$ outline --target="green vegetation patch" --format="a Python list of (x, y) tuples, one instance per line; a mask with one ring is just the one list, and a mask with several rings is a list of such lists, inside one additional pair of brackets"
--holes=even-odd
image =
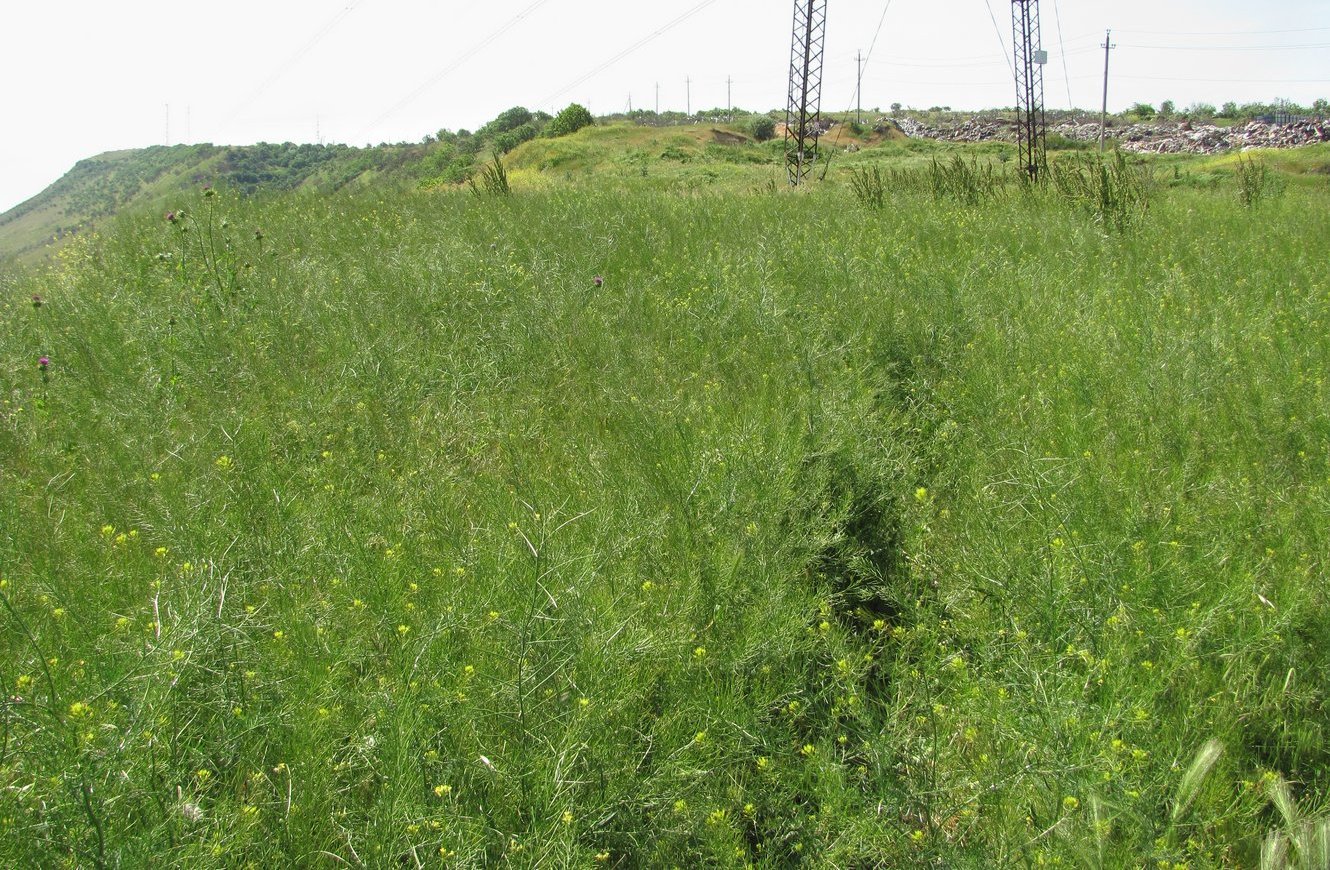
[[(1107, 221), (1075, 195), (1013, 187), (975, 198), (900, 184), (883, 174), (879, 203), (836, 181), (811, 191), (700, 195), (577, 186), (483, 198), (456, 191), (300, 193), (254, 201), (226, 191), (175, 195), (168, 215), (122, 218), (102, 237), (65, 247), (53, 269), (2, 278), (0, 295), (0, 862), (7, 866), (404, 865), (790, 866), (1254, 865), (1262, 848), (1310, 851), (1330, 797), (1330, 618), (1323, 594), (1329, 488), (1327, 202), (1322, 191), (1294, 186), (1253, 217), (1231, 190), (1160, 189), (1131, 222)], [(644, 135), (592, 129), (518, 147), (513, 163), (601, 137)]]

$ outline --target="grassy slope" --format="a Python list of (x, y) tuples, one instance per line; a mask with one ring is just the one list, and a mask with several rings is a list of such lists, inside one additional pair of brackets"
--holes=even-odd
[[(211, 145), (162, 147), (108, 153), (84, 160), (44, 192), (0, 216), (0, 257), (33, 264), (48, 260), (75, 232), (92, 230), (118, 212), (163, 208), (184, 189), (206, 183), (251, 190), (257, 185), (267, 190), (306, 187), (327, 191), (354, 186), (390, 185), (405, 179), (426, 182), (446, 166), (442, 145), (388, 146), (364, 149), (302, 147), (313, 152), (294, 162), (289, 152), (293, 146), (216, 147)], [(722, 126), (658, 128), (618, 125), (589, 130), (572, 140), (536, 140), (508, 159), (517, 169), (518, 178), (539, 183), (605, 171), (639, 179), (657, 160), (654, 175), (665, 182), (686, 185), (746, 182), (754, 178), (753, 164), (779, 164), (780, 148), (775, 144), (758, 147), (736, 129)], [(860, 135), (838, 134), (835, 143), (839, 148), (852, 142), (864, 146), (878, 143), (883, 137), (868, 131)]]
[(210, 184), (242, 190), (287, 190), (304, 187), (327, 191), (349, 186), (387, 186), (423, 164), (435, 146), (383, 145), (376, 148), (356, 149), (343, 146), (262, 145), (231, 148), (208, 145), (158, 147), (106, 153), (82, 161), (48, 189), (0, 216), (0, 261), (7, 258), (30, 265), (48, 261), (74, 234), (92, 232), (116, 214), (164, 209), (185, 190)]
[(111, 152), (81, 161), (68, 173), (40, 194), (0, 216), (0, 254), (31, 260), (39, 258), (44, 247), (73, 233), (102, 221), (126, 207), (152, 202), (191, 183), (198, 177), (210, 175), (222, 151), (212, 146), (178, 146), (174, 148), (159, 147), (132, 151)]
[[(298, 196), (258, 203), (218, 197), (187, 202), (186, 223), (125, 219), (103, 240), (66, 248), (57, 271), (5, 284), (0, 342), (0, 526), (6, 613), (0, 671), (7, 694), (0, 759), (0, 856), (8, 863), (199, 862), (483, 862), (731, 865), (1076, 862), (1247, 865), (1271, 826), (1262, 777), (1287, 775), (1306, 811), (1326, 803), (1328, 495), (1326, 191), (1302, 186), (1253, 213), (1235, 208), (1232, 189), (1164, 191), (1135, 233), (1114, 234), (1051, 198), (965, 206), (897, 193), (884, 211), (865, 211), (835, 182), (808, 194), (680, 196), (648, 189), (556, 187), (495, 202), (457, 194)], [(1191, 758), (1212, 737), (1226, 750), (1193, 793), (1183, 788)]]

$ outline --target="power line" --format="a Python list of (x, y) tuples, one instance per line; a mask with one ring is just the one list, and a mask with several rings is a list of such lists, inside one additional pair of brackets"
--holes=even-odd
[(644, 37), (571, 83), (540, 100), (539, 105), (547, 104), (584, 83), (616, 63), (690, 18), (712, 4), (717, 0), (702, 0), (702, 1), (655, 31)]
[[(861, 55), (857, 63), (855, 91), (853, 98), (857, 105), (862, 99), (862, 85), (865, 69), (868, 61), (871, 57), (884, 25), (892, 0), (886, 1), (866, 57)], [(830, 167), (832, 157), (840, 142), (843, 125), (839, 125), (836, 131), (836, 137), (828, 154), (821, 176), (824, 180)], [(856, 123), (859, 123), (859, 112), (856, 107)]]
[(1193, 31), (1187, 32), (1179, 31), (1134, 30), (1128, 29), (1120, 30), (1121, 33), (1148, 35), (1185, 36), (1212, 36), (1235, 35), (1264, 35), (1294, 33), (1305, 33), (1330, 31), (1330, 27), (1314, 27), (1312, 28), (1305, 28), (1274, 30), (1242, 30), (1220, 31)]
[(867, 54), (864, 60), (865, 65), (870, 60), (883, 27), (888, 12), (891, 5), (892, 0), (887, 0), (881, 15)]
[(321, 28), (300, 48), (277, 67), (269, 75), (256, 89), (238, 103), (223, 121), (223, 126), (227, 125), (261, 96), (287, 72), (335, 29), (359, 4), (362, 0), (351, 0), (351, 2)]
[[(978, 61), (955, 63), (945, 61), (937, 62), (913, 61), (906, 60), (898, 61), (878, 61), (879, 65), (915, 69), (955, 69), (978, 68), (997, 66), (1009, 64), (1009, 60), (994, 55), (983, 61)], [(1069, 57), (1098, 52), (1098, 46), (1088, 46), (1083, 48), (1077, 48), (1063, 52), (1064, 56)]]
[(1002, 48), (1004, 57), (1013, 76), (1015, 75), (1015, 67), (1008, 52), (994, 13), (992, 8), (990, 0), (985, 0), (986, 5), (997, 37)]
[(445, 77), (459, 68), (469, 60), (505, 34), (537, 9), (546, 4), (550, 0), (536, 0), (499, 28), (491, 33), (427, 80), (360, 131), (355, 138), (359, 140), (375, 129), (384, 121), (414, 101)]
[(1321, 43), (1317, 44), (1279, 45), (1249, 46), (1186, 46), (1162, 45), (1123, 44), (1123, 47), (1151, 50), (1188, 51), (1274, 51), (1297, 50), (1319, 50), (1330, 48), (1330, 43)]
[(1117, 78), (1147, 81), (1187, 82), (1206, 83), (1257, 84), (1330, 84), (1330, 79), (1254, 79), (1250, 78), (1230, 79), (1183, 77), (1168, 77), (1121, 75)]
[[(903, 57), (896, 61), (878, 61), (879, 65), (908, 68), (923, 69), (935, 68), (946, 69), (978, 68), (1005, 65), (1009, 65), (1009, 60), (996, 55), (990, 55), (984, 60), (958, 62), (942, 61), (936, 62), (910, 59)], [(1098, 46), (1087, 46), (1082, 48), (1075, 48), (1063, 53), (1069, 57), (1098, 52)]]
[(1067, 54), (1065, 48), (1060, 21), (1060, 15), (1057, 0), (1054, 0), (1055, 21), (1059, 42), (1059, 50), (1064, 71), (1064, 81), (1067, 91), (1069, 110), (1074, 110), (1075, 106), (1073, 101), (1071, 92), (1069, 70), (1067, 64)]

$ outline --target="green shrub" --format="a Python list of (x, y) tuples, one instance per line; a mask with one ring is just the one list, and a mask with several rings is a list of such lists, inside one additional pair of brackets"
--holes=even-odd
[(515, 130), (534, 121), (532, 113), (524, 107), (517, 106), (501, 113), (493, 120), (483, 126), (477, 131), (476, 135), (481, 138), (492, 137)]
[(547, 125), (544, 132), (547, 137), (554, 138), (571, 134), (583, 128), (594, 124), (594, 120), (588, 109), (574, 102), (565, 108), (552, 120)]
[(1268, 198), (1275, 198), (1283, 193), (1284, 187), (1282, 179), (1270, 171), (1265, 161), (1258, 158), (1245, 158), (1240, 155), (1235, 166), (1234, 175), (1240, 201), (1246, 207), (1251, 208)]
[(532, 123), (528, 123), (495, 136), (491, 143), (492, 147), (500, 153), (507, 153), (526, 141), (533, 139), (537, 136), (537, 128)]
[(749, 122), (749, 132), (756, 141), (763, 142), (773, 139), (775, 135), (775, 122), (769, 117), (762, 115), (756, 116)]

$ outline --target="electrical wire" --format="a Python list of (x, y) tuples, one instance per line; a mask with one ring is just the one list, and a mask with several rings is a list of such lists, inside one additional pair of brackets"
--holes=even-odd
[(887, 0), (872, 40), (867, 55), (864, 59), (865, 66), (871, 58), (883, 27), (886, 17), (891, 5), (892, 0)]
[(1013, 77), (1015, 76), (1015, 68), (1014, 63), (1007, 51), (1005, 43), (1002, 36), (1001, 30), (998, 25), (997, 20), (992, 8), (990, 0), (985, 0), (986, 5), (998, 39), (1001, 46), (1010, 71)]
[(1057, 0), (1054, 0), (1054, 5), (1055, 19), (1059, 42), (1059, 50), (1064, 71), (1064, 81), (1066, 85), (1069, 110), (1074, 110), (1075, 106), (1071, 94), (1069, 70), (1067, 64), (1067, 54), (1062, 36), (1062, 30), (1060, 20), (1060, 15)]
[(542, 99), (537, 105), (547, 105), (559, 97), (584, 83), (693, 16), (717, 1), (715, 0), (704, 0), (655, 31), (636, 42), (569, 84)]
[(1322, 50), (1330, 47), (1330, 43), (1287, 45), (1241, 46), (1186, 46), (1164, 45), (1148, 45), (1124, 43), (1122, 47), (1150, 50), (1189, 51), (1275, 51), (1298, 50)]
[(360, 131), (354, 139), (359, 140), (374, 130), (384, 121), (416, 100), (445, 77), (459, 68), (469, 60), (505, 34), (540, 7), (546, 4), (550, 0), (536, 0), (483, 39), (429, 78)]
[[(884, 24), (886, 16), (893, 0), (887, 0), (870, 44), (867, 55), (863, 56), (860, 62), (860, 73), (856, 80), (855, 89), (850, 101), (857, 103), (861, 98), (861, 86), (862, 72), (867, 66), (872, 56)], [(847, 106), (846, 112), (850, 111)]]
[(1314, 27), (1312, 28), (1305, 28), (1274, 30), (1243, 30), (1221, 31), (1193, 31), (1189, 32), (1144, 30), (1118, 29), (1114, 32), (1144, 35), (1189, 36), (1256, 35), (1264, 35), (1294, 33), (1307, 33), (1329, 31), (1330, 27)]
[(225, 118), (223, 126), (229, 125), (241, 112), (249, 107), (288, 71), (333, 31), (360, 4), (361, 0), (353, 0), (318, 31), (298, 50), (275, 68), (256, 89), (240, 101)]
[[(872, 55), (881, 32), (888, 12), (893, 0), (886, 0), (884, 8), (869, 48), (868, 55), (861, 60), (854, 90), (851, 102), (857, 103), (861, 98), (861, 91), (863, 71)], [(820, 179), (824, 180), (829, 170), (832, 157), (835, 152), (835, 148), (839, 146), (843, 125), (838, 125), (835, 140), (824, 164)], [(849, 112), (848, 106), (845, 113)]]
[(1148, 81), (1190, 82), (1209, 83), (1265, 84), (1325, 84), (1330, 83), (1330, 79), (1254, 79), (1250, 78), (1234, 79), (1201, 78), (1193, 77), (1170, 77), (1148, 76), (1118, 75), (1114, 78)]

